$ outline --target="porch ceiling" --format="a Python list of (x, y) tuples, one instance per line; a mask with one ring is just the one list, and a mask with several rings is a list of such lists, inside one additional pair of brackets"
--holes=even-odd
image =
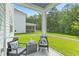
[(58, 5), (60, 3), (18, 3), (15, 5), (20, 5), (20, 6), (34, 10), (40, 12), (45, 12), (50, 10), (54, 7)]
[(50, 3), (31, 3), (38, 6), (39, 6), (43, 8), (44, 8)]

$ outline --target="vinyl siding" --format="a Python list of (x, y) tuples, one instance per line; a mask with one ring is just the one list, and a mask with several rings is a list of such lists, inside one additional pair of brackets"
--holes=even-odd
[[(14, 5), (12, 4), (4, 4), (0, 3), (0, 55), (4, 54), (2, 53), (1, 52), (1, 51), (4, 47), (4, 33), (5, 35), (6, 41), (6, 48), (7, 46), (7, 42), (11, 41), (13, 38), (9, 38), (9, 37), (13, 37), (14, 35)], [(5, 27), (6, 25), (5, 31), (6, 29), (6, 33), (5, 34), (4, 32), (4, 20), (6, 22), (5, 25), (6, 23)], [(13, 29), (11, 33), (10, 30), (10, 24), (11, 24), (13, 25)], [(12, 23), (9, 22), (12, 21)], [(3, 52), (4, 52), (4, 51), (3, 50)]]
[(15, 14), (14, 21), (14, 25), (15, 23), (14, 27), (16, 31), (16, 33), (26, 33), (26, 15), (18, 11), (14, 10), (15, 11), (14, 14)]
[(3, 48), (4, 36), (4, 26), (5, 14), (5, 4), (1, 3), (0, 6), (0, 54), (1, 56), (1, 51)]

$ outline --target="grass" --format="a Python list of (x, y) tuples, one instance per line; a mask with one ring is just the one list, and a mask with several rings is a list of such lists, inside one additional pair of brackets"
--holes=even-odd
[[(79, 56), (79, 53), (78, 52), (79, 52), (79, 42), (73, 41), (73, 40), (65, 40), (65, 39), (61, 39), (57, 37), (54, 37), (54, 36), (48, 36), (49, 45), (50, 47), (56, 50), (66, 56)], [(19, 38), (19, 42), (29, 42), (29, 40), (32, 38), (33, 40), (35, 40), (36, 43), (38, 43), (40, 39), (41, 32), (36, 32), (35, 34), (37, 34), (37, 35), (31, 35), (35, 33), (30, 33), (30, 34), (16, 34), (17, 36), (20, 36), (20, 38)], [(64, 36), (65, 38), (73, 38), (74, 39), (74, 38), (76, 39), (76, 38), (75, 38), (76, 36), (74, 37), (69, 35), (64, 35), (64, 34), (51, 33), (51, 35), (56, 35), (56, 36)], [(49, 35), (50, 33), (48, 33)], [(79, 39), (78, 37), (77, 39)], [(40, 34), (38, 35), (38, 34)], [(23, 45), (22, 45), (23, 46)]]
[(79, 52), (78, 54), (79, 50), (79, 42), (74, 41), (72, 40), (68, 40), (60, 39), (56, 37), (53, 37), (49, 36), (48, 38), (49, 42), (49, 46), (53, 48), (61, 53), (66, 56), (79, 56)]

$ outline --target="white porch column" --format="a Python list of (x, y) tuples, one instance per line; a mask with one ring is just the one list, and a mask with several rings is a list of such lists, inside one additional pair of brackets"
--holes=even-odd
[(36, 24), (34, 27), (34, 31), (36, 32)]
[(46, 12), (43, 12), (42, 15), (42, 34), (46, 34), (47, 26), (47, 19)]
[(4, 27), (4, 46), (3, 44), (4, 48), (4, 56), (6, 56), (7, 52), (7, 37), (9, 34), (7, 30), (7, 29), (9, 25), (8, 26), (9, 22), (9, 16), (8, 18), (9, 13), (8, 8), (9, 10), (9, 4), (5, 4), (5, 14)]
[[(13, 11), (14, 5), (15, 4), (8, 3), (6, 4), (5, 5), (5, 15), (4, 28), (4, 54), (6, 57), (7, 53), (7, 43), (10, 38), (9, 38), (12, 33), (10, 33), (10, 21), (11, 19), (13, 23), (12, 24), (14, 25), (13, 19), (15, 18), (13, 17), (14, 15), (13, 16), (14, 11), (13, 13), (14, 9)], [(14, 31), (13, 30), (13, 32), (14, 32)], [(13, 34), (14, 36), (14, 33)]]
[[(4, 50), (4, 55), (5, 57), (7, 53), (6, 52), (6, 15), (5, 14), (5, 16), (4, 25), (4, 40), (3, 44)], [(5, 6), (5, 13), (6, 14), (6, 5)]]

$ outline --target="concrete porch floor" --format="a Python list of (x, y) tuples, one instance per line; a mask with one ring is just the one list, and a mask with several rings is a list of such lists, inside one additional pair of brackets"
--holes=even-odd
[[(60, 56), (64, 56), (64, 55), (58, 52), (53, 49), (49, 48), (49, 52), (48, 53), (47, 49), (43, 49), (45, 48), (42, 49), (39, 51), (28, 55), (26, 56)], [(21, 56), (25, 56), (27, 55), (24, 55)]]

